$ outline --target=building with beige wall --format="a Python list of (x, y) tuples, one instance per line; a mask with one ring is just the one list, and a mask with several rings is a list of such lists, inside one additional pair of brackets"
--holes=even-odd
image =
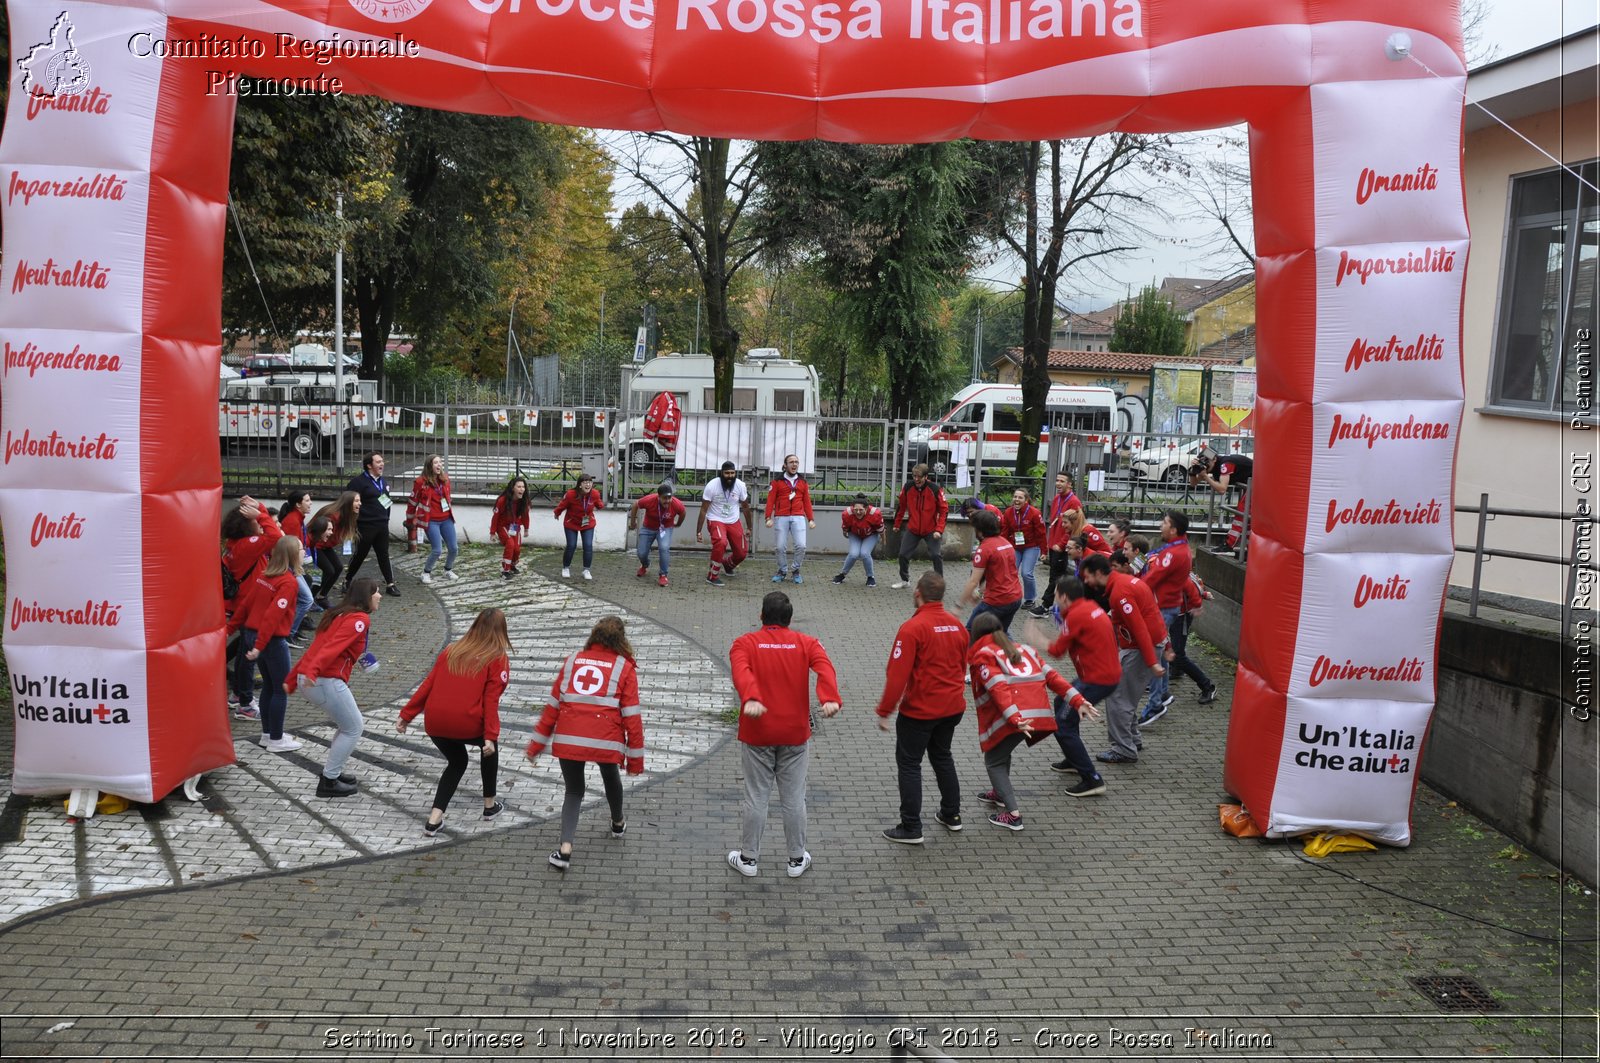
[[(1592, 29), (1471, 72), (1466, 95), (1510, 126), (1511, 131), (1476, 107), (1467, 108), (1465, 151), (1466, 204), (1472, 237), (1464, 301), (1464, 376), (1466, 401), (1458, 453), (1456, 504), (1474, 506), (1486, 492), (1491, 508), (1572, 514), (1583, 498), (1592, 507), (1600, 469), (1584, 469), (1597, 451), (1593, 397), (1596, 319), (1596, 268), (1600, 258), (1600, 109), (1600, 33)], [(1484, 566), (1481, 586), (1487, 591), (1556, 603), (1566, 598), (1567, 576), (1559, 566), (1495, 557)], [(1573, 523), (1502, 516), (1488, 525), (1487, 547), (1548, 556), (1567, 556), (1574, 547)], [(1477, 516), (1457, 513), (1456, 544), (1471, 546), (1477, 537)], [(1464, 588), (1472, 583), (1472, 554), (1458, 553), (1450, 582)], [(1541, 148), (1577, 172), (1565, 172)]]

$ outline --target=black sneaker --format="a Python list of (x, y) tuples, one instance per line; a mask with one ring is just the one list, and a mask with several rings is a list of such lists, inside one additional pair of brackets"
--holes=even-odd
[(845, 575), (841, 573), (832, 578), (832, 583), (836, 585), (842, 585), (846, 579)]
[(1147, 711), (1139, 718), (1138, 722), (1141, 727), (1152, 725), (1168, 712), (1171, 698), (1151, 710)]
[(562, 854), (559, 849), (551, 852), (548, 859), (550, 865), (559, 869), (564, 870), (570, 867), (571, 861), (571, 853)]
[(1200, 705), (1211, 704), (1218, 700), (1217, 690), (1214, 684), (1202, 690), (1198, 702)]
[(503, 803), (496, 801), (493, 805), (484, 808), (482, 816), (486, 821), (495, 818), (505, 811), (505, 807)]
[(716, 577), (708, 577), (705, 582), (710, 586), (718, 588), (723, 588), (727, 586), (722, 580)]
[(941, 813), (936, 813), (935, 820), (951, 832), (960, 832), (963, 828), (962, 818), (958, 812), (947, 818)]
[(1111, 749), (1103, 752), (1097, 755), (1096, 759), (1102, 762), (1115, 764), (1128, 763), (1136, 763), (1138, 759), (1137, 756), (1128, 756), (1115, 749)]
[(615, 838), (621, 838), (625, 836), (626, 824), (625, 820), (611, 823), (610, 837)]
[(424, 835), (430, 838), (436, 836), (442, 827), (444, 821), (432, 822), (425, 819), (423, 830)]
[(1093, 778), (1084, 778), (1076, 785), (1068, 788), (1064, 791), (1066, 795), (1076, 797), (1084, 797), (1104, 794), (1107, 788), (1103, 778), (1097, 776)]
[(400, 597), (401, 593), (397, 584), (389, 583), (385, 592), (388, 596), (396, 597)]
[(924, 838), (920, 829), (911, 829), (902, 824), (897, 824), (893, 827), (883, 830), (882, 835), (888, 840), (903, 844), (920, 845), (924, 843)]
[(1069, 761), (1066, 759), (1051, 763), (1050, 768), (1053, 772), (1064, 774), (1072, 773), (1075, 771), (1072, 767)]
[(326, 798), (340, 798), (350, 796), (358, 792), (358, 784), (353, 782), (346, 782), (342, 779), (330, 779), (324, 776), (320, 776), (315, 793), (317, 797)]

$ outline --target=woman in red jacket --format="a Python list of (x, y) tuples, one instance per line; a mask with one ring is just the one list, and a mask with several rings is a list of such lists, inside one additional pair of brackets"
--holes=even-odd
[(592, 580), (593, 537), (596, 524), (595, 511), (605, 506), (600, 493), (595, 487), (593, 477), (585, 474), (579, 476), (576, 485), (565, 493), (554, 509), (555, 518), (563, 521), (566, 541), (561, 574), (563, 578), (571, 578), (570, 566), (580, 538), (582, 542), (582, 579)]
[[(223, 542), (222, 565), (238, 586), (233, 599), (224, 601), (225, 612), (231, 614), (242, 606), (240, 599), (258, 566), (283, 534), (277, 522), (268, 508), (249, 496), (243, 496), (235, 509), (227, 511), (222, 520), (221, 531)], [(259, 719), (259, 713), (255, 705), (251, 665), (243, 660), (244, 647), (237, 644), (234, 648), (233, 673), (234, 682), (227, 701), (236, 719)]]
[(1036, 593), (1035, 570), (1047, 539), (1047, 529), (1041, 511), (1031, 504), (1031, 496), (1025, 488), (1018, 488), (1014, 491), (1012, 505), (1000, 512), (1001, 533), (1012, 542), (1023, 587), (1022, 608), (1041, 616), (1048, 611), (1041, 606)]
[(841, 570), (831, 581), (837, 585), (844, 583), (850, 570), (858, 559), (862, 561), (866, 576), (866, 587), (876, 588), (873, 557), (872, 552), (884, 530), (885, 520), (882, 511), (871, 503), (866, 495), (858, 493), (851, 507), (841, 514), (841, 522), (847, 545), (847, 555)]
[(490, 534), (503, 544), (502, 577), (509, 580), (516, 573), (523, 537), (527, 531), (530, 514), (527, 479), (519, 475), (513, 477), (495, 503), (491, 520)]
[(298, 537), (284, 536), (275, 544), (264, 566), (239, 593), (240, 601), (228, 623), (229, 630), (239, 630), (241, 652), (237, 660), (245, 670), (244, 685), (253, 682), (253, 672), (258, 666), (263, 680), (260, 705), (261, 743), (270, 752), (281, 753), (300, 748), (302, 743), (283, 734), (287, 697), (283, 686), (290, 669), (289, 636), (296, 618), (297, 588), (301, 580), (303, 548)]
[(410, 502), (411, 518), (416, 529), (426, 535), (430, 549), (419, 580), (426, 585), (432, 582), (432, 571), (442, 551), (447, 551), (444, 574), (451, 579), (457, 578), (453, 569), (458, 553), (456, 529), (452, 507), (451, 488), (442, 457), (431, 455), (425, 459), (422, 475), (415, 479)]
[(364, 720), (347, 684), (354, 666), (359, 660), (366, 671), (376, 667), (376, 659), (366, 650), (370, 634), (370, 614), (376, 610), (382, 598), (380, 581), (364, 576), (354, 580), (342, 603), (324, 613), (311, 644), (291, 671), (283, 689), (293, 694), (301, 680), (306, 681), (304, 695), (326, 713), (337, 729), (316, 788), (317, 797), (339, 798), (354, 794), (359, 787), (354, 777), (343, 773), (343, 767), (363, 732)]
[[(306, 526), (313, 550), (313, 559), (322, 574), (315, 603), (325, 609), (329, 607), (329, 596), (333, 594), (344, 571), (345, 561), (352, 553), (361, 503), (358, 493), (346, 491), (342, 493), (339, 499), (317, 511)], [(328, 530), (324, 532), (313, 532), (312, 528), (320, 521), (326, 521)]]
[(279, 511), (278, 520), (285, 536), (298, 538), (302, 545), (302, 562), (297, 583), (297, 606), (290, 634), (291, 642), (299, 638), (305, 616), (316, 608), (313, 593), (304, 573), (304, 559), (311, 556), (312, 543), (306, 524), (313, 505), (311, 493), (308, 489), (297, 489), (290, 494)]
[(403, 734), (414, 717), (423, 713), (425, 731), (446, 759), (446, 767), (438, 784), (432, 810), (424, 825), (424, 834), (432, 838), (440, 830), (445, 812), (468, 765), (468, 745), (481, 747), (480, 766), (483, 785), (483, 819), (495, 819), (505, 808), (496, 798), (500, 699), (508, 685), (510, 644), (504, 612), (492, 608), (481, 611), (465, 636), (441, 652), (428, 676), (401, 711), (395, 729)]
[(611, 816), (611, 837), (622, 838), (625, 829), (619, 763), (633, 776), (644, 771), (644, 740), (634, 656), (621, 618), (607, 615), (596, 623), (584, 649), (566, 658), (553, 683), (550, 700), (545, 707), (526, 752), (531, 762), (548, 746), (559, 761), (566, 788), (562, 812), (560, 845), (549, 857), (550, 864), (564, 871), (570, 864), (579, 811), (586, 793), (585, 770), (587, 763), (598, 764)]
[(976, 704), (979, 740), (992, 788), (980, 795), (980, 800), (999, 808), (989, 819), (992, 824), (1016, 831), (1024, 828), (1010, 774), (1012, 751), (1025, 740), (1030, 746), (1056, 730), (1056, 717), (1049, 701), (1052, 693), (1065, 696), (1075, 709), (1087, 704), (1065, 679), (1044, 663), (1032, 646), (1013, 644), (1002, 629), (999, 617), (987, 612), (973, 621), (968, 659), (971, 686)]

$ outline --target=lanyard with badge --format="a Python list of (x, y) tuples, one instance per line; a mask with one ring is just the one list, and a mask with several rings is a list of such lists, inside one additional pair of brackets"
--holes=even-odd
[(378, 492), (376, 502), (387, 511), (392, 507), (392, 501), (387, 492), (385, 479), (372, 477), (370, 472), (364, 473)]
[(1025, 545), (1025, 535), (1024, 526), (1027, 510), (1026, 506), (1022, 509), (1020, 515), (1016, 507), (1013, 507), (1013, 523), (1016, 530), (1014, 533), (1013, 538), (1016, 545), (1021, 546)]
[(592, 522), (592, 518), (590, 515), (594, 505), (593, 496), (595, 491), (591, 490), (582, 497), (582, 505), (583, 509), (580, 519), (580, 528), (587, 528)]

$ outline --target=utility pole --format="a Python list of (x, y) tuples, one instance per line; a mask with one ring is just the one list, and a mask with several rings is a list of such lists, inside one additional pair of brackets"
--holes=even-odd
[(981, 373), (981, 353), (983, 330), (983, 305), (978, 302), (974, 337), (973, 354), (970, 383), (975, 384), (980, 383)]
[[(339, 231), (335, 265), (335, 282), (334, 305), (335, 315), (334, 338), (336, 403), (335, 424), (335, 455), (336, 469), (342, 474), (345, 469), (345, 431), (351, 412), (344, 395), (344, 337), (342, 307), (344, 238), (343, 229), (343, 193), (336, 193), (336, 220)], [(341, 425), (337, 411), (343, 406), (346, 421)]]

